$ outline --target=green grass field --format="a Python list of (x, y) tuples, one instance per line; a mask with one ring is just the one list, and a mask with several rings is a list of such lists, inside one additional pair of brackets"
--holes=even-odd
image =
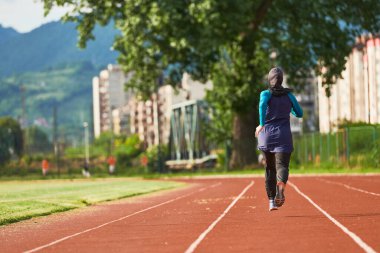
[(60, 212), (101, 202), (118, 199), (181, 186), (183, 184), (175, 182), (116, 178), (110, 179), (95, 179), (85, 180), (81, 179), (75, 180), (44, 180), (22, 181), (2, 181), (0, 184), (0, 225), (2, 225), (38, 216), (47, 215), (56, 212)]

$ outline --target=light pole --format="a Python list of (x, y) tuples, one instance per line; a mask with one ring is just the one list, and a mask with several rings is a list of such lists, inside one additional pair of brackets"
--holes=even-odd
[(156, 83), (156, 100), (154, 106), (155, 104), (156, 110), (156, 119), (155, 134), (157, 137), (157, 142), (158, 144), (157, 149), (158, 171), (159, 173), (163, 173), (162, 159), (161, 148), (160, 143), (161, 145), (160, 134), (160, 107), (161, 109), (159, 102), (160, 97), (159, 94), (159, 88), (162, 86), (163, 82), (163, 74), (161, 74)]
[(85, 156), (85, 163), (84, 167), (85, 171), (84, 173), (86, 177), (89, 177), (90, 175), (89, 170), (88, 172), (89, 166), (89, 149), (88, 128), (88, 124), (87, 122), (83, 122), (84, 132), (84, 138)]
[(15, 145), (14, 136), (11, 128), (8, 128), (8, 132), (10, 136), (11, 139), (12, 137), (13, 142), (11, 141), (12, 143), (9, 144), (8, 150), (11, 156), (12, 157), (14, 153), (15, 149)]
[(53, 109), (53, 141), (55, 158), (56, 166), (58, 174), (59, 177), (60, 175), (59, 156), (59, 151), (58, 134), (58, 130), (57, 111), (57, 103), (55, 103)]

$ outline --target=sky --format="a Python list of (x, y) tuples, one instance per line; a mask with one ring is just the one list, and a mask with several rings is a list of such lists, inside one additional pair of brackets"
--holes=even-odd
[(4, 27), (11, 27), (18, 31), (23, 33), (28, 32), (36, 28), (45, 23), (58, 20), (69, 8), (54, 8), (50, 14), (46, 17), (44, 17), (42, 0), (0, 0), (0, 24)]

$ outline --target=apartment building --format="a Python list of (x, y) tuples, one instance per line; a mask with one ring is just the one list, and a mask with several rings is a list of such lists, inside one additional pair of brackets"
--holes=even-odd
[(210, 82), (204, 85), (198, 82), (192, 80), (188, 74), (184, 74), (180, 88), (176, 89), (169, 85), (164, 85), (159, 88), (157, 94), (152, 94), (150, 99), (144, 101), (130, 91), (125, 91), (124, 85), (132, 76), (126, 75), (118, 65), (108, 65), (106, 69), (102, 70), (99, 75), (93, 78), (93, 110), (94, 134), (97, 138), (103, 131), (112, 131), (116, 134), (138, 134), (141, 140), (148, 146), (156, 145), (159, 143), (167, 143), (170, 135), (170, 121), (172, 105), (188, 100), (195, 99), (204, 99), (206, 93), (206, 89), (211, 89), (212, 86)]
[(317, 81), (317, 79), (312, 71), (309, 76), (302, 79), (301, 86), (295, 88), (288, 85), (286, 75), (285, 76), (283, 85), (294, 89), (293, 92), (303, 110), (304, 114), (303, 118), (298, 118), (291, 116), (290, 119), (291, 129), (293, 133), (301, 134), (304, 132), (313, 132), (317, 130), (318, 110)]
[(138, 134), (141, 140), (148, 146), (156, 145), (159, 143), (168, 143), (170, 135), (170, 122), (173, 105), (189, 100), (204, 100), (207, 89), (212, 89), (212, 84), (209, 82), (205, 84), (192, 80), (189, 75), (185, 73), (182, 80), (181, 87), (182, 88), (176, 89), (169, 85), (164, 85), (159, 88), (157, 94), (153, 94), (150, 99), (146, 101), (142, 101), (135, 97), (131, 98), (128, 104), (130, 132)]
[(109, 64), (107, 68), (101, 71), (99, 75), (93, 78), (93, 111), (94, 133), (95, 137), (98, 137), (102, 132), (106, 131), (110, 131), (114, 129), (113, 122), (113, 117), (112, 110), (122, 107), (125, 105), (132, 95), (130, 92), (125, 92), (124, 86), (126, 82), (130, 79), (130, 75), (126, 75), (122, 70), (120, 66)]
[(320, 132), (327, 132), (335, 130), (338, 124), (343, 121), (375, 123), (380, 123), (380, 38), (376, 38), (371, 36), (363, 36), (358, 38), (356, 44), (348, 58), (346, 64), (345, 69), (342, 73), (342, 78), (338, 79), (336, 83), (331, 86), (331, 97), (326, 96), (325, 89), (322, 85), (322, 80), (320, 76), (318, 79), (319, 116)]
[(130, 124), (130, 110), (128, 104), (125, 105), (112, 110), (112, 132), (117, 135), (123, 134), (128, 135), (131, 133)]

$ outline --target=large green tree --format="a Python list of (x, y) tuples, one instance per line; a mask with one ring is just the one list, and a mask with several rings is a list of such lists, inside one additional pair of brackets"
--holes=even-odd
[[(311, 1), (297, 0), (135, 0), (43, 0), (47, 14), (54, 5), (72, 5), (73, 9), (63, 19), (78, 22), (79, 45), (85, 48), (87, 40), (94, 39), (93, 32), (96, 23), (104, 25), (114, 20), (121, 34), (116, 38), (114, 48), (120, 52), (119, 61), (125, 71), (134, 71), (134, 76), (129, 86), (137, 89), (143, 94), (154, 92), (157, 80), (164, 70), (167, 75), (167, 82), (175, 86), (179, 84), (184, 71), (190, 73), (193, 79), (203, 81), (212, 79), (214, 86), (210, 99), (221, 110), (232, 112), (232, 131), (233, 145), (232, 166), (240, 167), (251, 163), (255, 160), (253, 131), (257, 123), (257, 114), (258, 94), (265, 86), (265, 76), (271, 65), (279, 65), (285, 70), (289, 84), (302, 83), (302, 78), (312, 70), (322, 75), (324, 84), (330, 84), (342, 72), (346, 58), (354, 43), (355, 37), (365, 32), (378, 32), (380, 27), (380, 0), (315, 0)], [(274, 59), (269, 58), (272, 53), (277, 54)], [(321, 73), (322, 66), (326, 70)]]
[(21, 128), (19, 122), (14, 119), (10, 117), (2, 117), (0, 120), (0, 164), (8, 162), (14, 154), (20, 158), (23, 153), (23, 133)]

